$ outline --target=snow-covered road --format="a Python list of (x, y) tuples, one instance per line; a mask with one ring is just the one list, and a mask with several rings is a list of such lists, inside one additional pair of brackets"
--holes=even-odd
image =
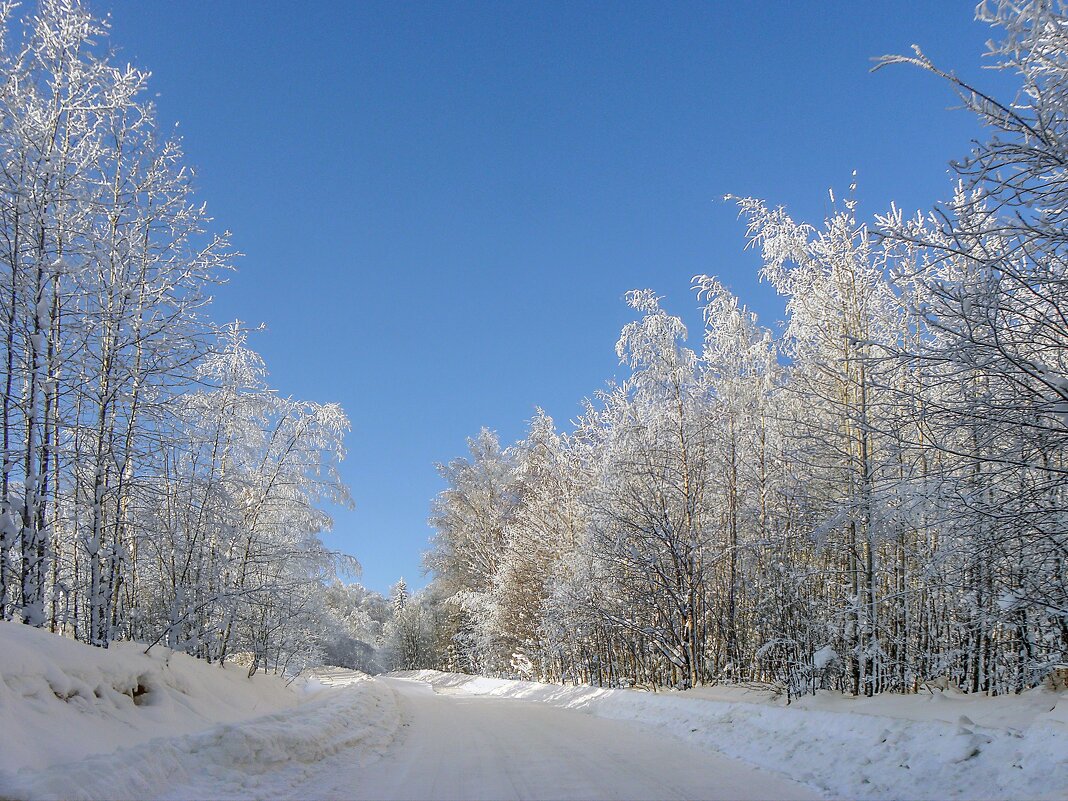
[(935, 799), (1068, 799), (1068, 695), (1042, 688), (1013, 696), (984, 697), (948, 691), (858, 699), (827, 692), (786, 703), (773, 692), (723, 685), (676, 693), (544, 684), (424, 670), (377, 678), (340, 668), (315, 670), (291, 682), (158, 649), (146, 654), (140, 643), (118, 643), (101, 650), (18, 623), (0, 621), (0, 798), (49, 801), (325, 798), (786, 798)]
[(597, 718), (570, 710), (512, 700), (437, 694), (425, 683), (381, 677), (395, 693), (402, 716), (401, 732), (381, 759), (364, 765), (349, 761), (353, 754), (342, 752), (327, 760), (312, 778), (291, 787), (292, 796), (307, 798), (382, 799), (807, 799), (820, 797), (807, 787), (626, 722)]

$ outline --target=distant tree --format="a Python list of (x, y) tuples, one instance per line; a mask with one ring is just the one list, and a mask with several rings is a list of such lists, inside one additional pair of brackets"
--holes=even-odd
[(410, 596), (405, 580), (402, 576), (390, 589), (390, 599), (394, 615), (403, 611)]

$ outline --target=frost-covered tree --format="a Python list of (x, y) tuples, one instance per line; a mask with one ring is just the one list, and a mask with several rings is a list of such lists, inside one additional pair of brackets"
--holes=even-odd
[(711, 488), (709, 420), (702, 411), (695, 353), (681, 344), (687, 333), (680, 320), (664, 312), (652, 291), (630, 292), (628, 302), (642, 317), (623, 328), (616, 352), (632, 374), (616, 393), (608, 395), (601, 416), (604, 426), (600, 473), (592, 500), (593, 515), (589, 532), (601, 579), (616, 589), (621, 603), (617, 609), (603, 609), (613, 626), (638, 629), (670, 664), (675, 683), (689, 687), (699, 681), (706, 635), (703, 587), (707, 579), (708, 495)]
[(884, 233), (911, 256), (899, 272), (899, 283), (919, 286), (917, 316), (922, 339), (897, 357), (923, 366), (927, 408), (938, 412), (924, 429), (924, 445), (939, 455), (938, 488), (935, 511), (951, 537), (956, 577), (967, 594), (958, 601), (957, 614), (967, 622), (950, 667), (972, 691), (1030, 685), (1068, 651), (1068, 582), (1064, 570), (1068, 553), (1064, 512), (1068, 353), (1065, 213), (1068, 67), (1065, 11), (1059, 4), (998, 2), (979, 6), (978, 18), (1000, 30), (988, 53), (997, 68), (1018, 78), (1021, 88), (1012, 100), (1000, 100), (934, 65), (918, 48), (913, 57), (886, 56), (880, 64), (909, 62), (943, 77), (957, 92), (966, 108), (993, 132), (988, 139), (976, 143), (970, 156), (953, 164), (962, 182), (952, 200), (926, 217), (906, 219), (896, 209), (880, 220)]
[(437, 575), (439, 586), (450, 600), (450, 615), (464, 663), (471, 668), (478, 668), (494, 657), (493, 633), (488, 623), (492, 601), (490, 590), (504, 554), (505, 529), (519, 501), (514, 472), (514, 454), (501, 447), (495, 434), (484, 428), (475, 439), (468, 439), (469, 459), (458, 459), (437, 468), (447, 486), (434, 501), (430, 522), (437, 530), (432, 551), (427, 554), (426, 565)]
[(101, 647), (120, 637), (162, 642), (214, 660), (236, 650), (251, 654), (252, 664), (283, 669), (317, 652), (315, 636), (327, 618), (322, 594), (337, 562), (315, 535), (330, 523), (320, 505), (349, 502), (336, 470), (348, 421), (338, 406), (285, 399), (267, 387), (265, 369), (237, 325), (218, 329), (205, 314), (211, 288), (232, 265), (234, 253), (195, 195), (180, 141), (160, 133), (146, 90), (147, 73), (116, 61), (106, 47), (107, 24), (95, 19), (78, 0), (42, 0), (34, 11), (17, 18), (12, 4), (0, 6), (0, 365), (0, 616), (51, 627)]
[(980, 5), (978, 16), (1001, 31), (990, 52), (998, 67), (1019, 77), (1022, 90), (1012, 102), (996, 100), (934, 65), (923, 55), (884, 58), (883, 63), (908, 61), (943, 77), (993, 134), (956, 166), (961, 181), (951, 200), (928, 215), (908, 218), (895, 209), (869, 224), (858, 218), (854, 189), (820, 226), (794, 220), (785, 210), (753, 198), (738, 201), (765, 278), (786, 301), (786, 323), (776, 339), (713, 276), (694, 279), (704, 314), (703, 346), (698, 353), (683, 346), (684, 327), (649, 289), (627, 295), (638, 319), (624, 327), (617, 350), (626, 376), (587, 402), (572, 431), (559, 432), (540, 414), (525, 439), (506, 449), (484, 433), (471, 461), (453, 462), (430, 520), (439, 530), (428, 564), (454, 611), (438, 634), (472, 656), (467, 669), (599, 684), (689, 685), (713, 681), (767, 681), (792, 694), (834, 687), (854, 694), (913, 690), (936, 678), (975, 692), (1004, 693), (1035, 685), (1068, 653), (1068, 557), (1065, 454), (1068, 410), (1064, 204), (1068, 19), (1059, 5), (1003, 1)]
[(388, 669), (384, 638), (385, 628), (393, 612), (389, 601), (381, 595), (358, 584), (345, 584), (340, 581), (332, 581), (327, 588), (324, 601), (329, 619), (320, 639), (323, 655), (323, 660), (326, 664), (354, 669), (373, 674)]
[(697, 276), (693, 282), (704, 305), (704, 342), (699, 364), (705, 407), (713, 433), (711, 472), (719, 477), (709, 503), (717, 531), (712, 550), (718, 551), (711, 577), (713, 598), (710, 626), (715, 633), (710, 646), (713, 673), (744, 677), (743, 664), (753, 662), (756, 628), (766, 614), (759, 606), (761, 598), (753, 591), (762, 577), (760, 572), (768, 552), (776, 552), (782, 536), (775, 513), (777, 491), (782, 489), (779, 427), (782, 375), (771, 334), (715, 277)]
[(553, 658), (543, 625), (554, 580), (562, 568), (561, 558), (574, 548), (584, 525), (584, 508), (580, 500), (582, 485), (570, 443), (556, 431), (553, 420), (539, 409), (529, 425), (527, 436), (515, 445), (515, 474), (519, 489), (519, 502), (505, 529), (505, 541), (501, 561), (493, 578), (491, 619), (489, 623), (494, 632), (498, 664), (516, 674), (529, 676), (538, 664), (542, 671), (548, 670)]
[(809, 465), (806, 502), (813, 514), (817, 547), (824, 547), (841, 559), (839, 573), (846, 580), (826, 600), (841, 612), (835, 638), (847, 653), (853, 693), (883, 690), (888, 679), (882, 642), (885, 631), (881, 601), (888, 563), (893, 564), (895, 543), (901, 539), (889, 498), (901, 468), (892, 443), (880, 435), (876, 417), (884, 413), (883, 386), (893, 378), (880, 373), (879, 347), (895, 342), (902, 329), (898, 305), (882, 270), (884, 257), (865, 226), (856, 221), (854, 200), (848, 199), (844, 210), (829, 218), (821, 231), (795, 222), (781, 209), (770, 209), (757, 200), (738, 201), (749, 225), (750, 241), (761, 248), (765, 264), (762, 273), (787, 300), (788, 320), (784, 338), (785, 352), (792, 361), (788, 386), (798, 402), (791, 407), (799, 413), (790, 426), (795, 458)]

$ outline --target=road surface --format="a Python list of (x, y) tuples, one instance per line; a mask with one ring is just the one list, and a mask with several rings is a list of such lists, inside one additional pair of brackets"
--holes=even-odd
[(537, 703), (495, 698), (436, 694), (428, 684), (400, 679), (381, 678), (394, 691), (403, 718), (400, 732), (381, 759), (361, 765), (344, 753), (331, 758), (315, 776), (293, 788), (294, 797), (352, 799), (424, 799), (436, 801), (494, 799), (820, 799), (815, 791), (766, 771), (688, 745), (683, 742), (632, 723), (598, 718)]

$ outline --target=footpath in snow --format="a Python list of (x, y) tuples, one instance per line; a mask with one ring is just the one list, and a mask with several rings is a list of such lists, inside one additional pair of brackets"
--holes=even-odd
[(391, 674), (431, 684), (438, 692), (529, 701), (581, 711), (594, 716), (639, 722), (691, 743), (775, 772), (817, 789), (832, 798), (899, 799), (1068, 799), (1068, 693), (1033, 690), (1022, 695), (992, 698), (937, 691), (913, 696), (885, 695), (870, 699), (855, 699), (830, 693), (799, 699), (791, 705), (769, 693), (734, 687), (701, 688), (683, 693), (570, 687), (424, 671)]
[(139, 799), (172, 796), (188, 798), (273, 797), (317, 771), (325, 758), (351, 748), (365, 756), (379, 754), (390, 744), (400, 722), (391, 690), (366, 675), (350, 671), (325, 671), (290, 684), (277, 677), (258, 675), (250, 679), (242, 667), (213, 665), (158, 647), (145, 656), (143, 644), (115, 643), (105, 651), (17, 623), (0, 623), (0, 799)]

